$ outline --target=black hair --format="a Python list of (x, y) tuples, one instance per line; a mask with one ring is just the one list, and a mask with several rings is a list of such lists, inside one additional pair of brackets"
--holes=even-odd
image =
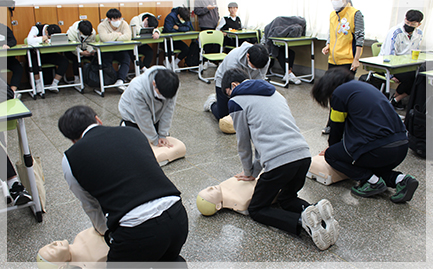
[(269, 60), (269, 55), (268, 51), (264, 45), (260, 44), (254, 44), (253, 46), (248, 49), (249, 59), (250, 63), (255, 67), (259, 69), (265, 67)]
[(121, 12), (117, 9), (113, 8), (113, 9), (108, 10), (106, 14), (106, 17), (110, 19), (117, 19), (122, 17), (122, 16)]
[(323, 77), (321, 77), (317, 83), (315, 83), (311, 91), (312, 97), (323, 107), (328, 107), (333, 91), (339, 86), (354, 79), (354, 73), (350, 71), (345, 68), (339, 67), (335, 67), (337, 68), (328, 69), (325, 73)]
[(226, 71), (223, 76), (221, 84), (221, 89), (223, 93), (223, 94), (227, 96), (226, 89), (229, 88), (231, 89), (231, 84), (234, 82), (241, 83), (245, 80), (249, 78), (248, 74), (243, 70), (239, 68), (234, 68)]
[(48, 34), (48, 36), (51, 36), (52, 34), (61, 33), (61, 28), (56, 24), (51, 24), (47, 26), (46, 30)]
[(154, 16), (148, 14), (144, 14), (142, 17), (142, 21), (144, 21), (146, 17), (147, 19), (148, 17), (148, 27), (152, 27), (154, 28), (158, 27), (159, 22), (158, 21)]
[(177, 75), (173, 71), (166, 69), (160, 69), (162, 70), (158, 70), (157, 74), (155, 75), (155, 79), (156, 87), (159, 91), (164, 97), (169, 99), (174, 97), (176, 94), (179, 87), (179, 79)]
[(406, 14), (405, 16), (407, 21), (412, 22), (419, 22), (419, 23), (423, 20), (424, 16), (423, 13), (417, 10), (409, 10)]
[(79, 30), (83, 35), (90, 36), (92, 33), (93, 28), (91, 22), (87, 20), (83, 20), (79, 22), (78, 27)]
[(58, 123), (58, 127), (61, 133), (67, 138), (73, 140), (77, 140), (81, 138), (82, 134), (86, 128), (92, 124), (97, 123), (95, 116), (97, 115), (95, 111), (91, 108), (87, 106), (80, 105), (72, 107), (65, 111), (65, 112), (59, 119)]
[(182, 19), (186, 21), (190, 21), (190, 13), (188, 9), (184, 7), (179, 7), (178, 9), (178, 13)]

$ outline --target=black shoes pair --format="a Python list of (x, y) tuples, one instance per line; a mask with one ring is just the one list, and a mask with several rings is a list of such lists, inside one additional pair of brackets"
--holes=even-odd
[(23, 205), (33, 200), (31, 196), (20, 182), (16, 182), (11, 186), (13, 187), (9, 190), (10, 194), (10, 197), (7, 197), (7, 201), (8, 205), (9, 203), (13, 202), (14, 205)]

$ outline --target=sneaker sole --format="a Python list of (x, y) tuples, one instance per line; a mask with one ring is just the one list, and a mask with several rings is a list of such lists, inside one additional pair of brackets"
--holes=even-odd
[(385, 185), (384, 185), (378, 189), (375, 190), (368, 193), (361, 193), (357, 192), (355, 188), (353, 186), (351, 190), (351, 191), (353, 194), (358, 196), (368, 198), (366, 197), (371, 197), (371, 196), (385, 192), (387, 190), (387, 186)]
[(304, 229), (309, 233), (313, 241), (317, 247), (321, 250), (326, 250), (330, 245), (330, 241), (328, 233), (324, 229), (321, 224), (322, 219), (320, 215), (319, 209), (315, 206), (308, 206), (302, 214), (302, 221)]
[(391, 201), (395, 203), (402, 203), (411, 200), (419, 184), (419, 183), (416, 179), (410, 178), (408, 181), (406, 191), (402, 198), (398, 199), (392, 199), (392, 197), (391, 196)]
[(333, 209), (332, 205), (328, 200), (324, 199), (322, 199), (322, 200), (318, 202), (316, 206), (319, 210), (321, 216), (323, 220), (326, 224), (326, 228), (325, 229), (328, 234), (329, 238), (330, 242), (329, 240), (330, 245), (334, 245), (338, 238), (339, 234), (339, 226), (338, 222), (334, 219), (333, 214)]

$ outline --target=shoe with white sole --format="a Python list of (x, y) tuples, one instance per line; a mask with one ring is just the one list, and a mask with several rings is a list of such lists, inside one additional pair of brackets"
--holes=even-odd
[(301, 214), (302, 226), (305, 230), (311, 237), (316, 246), (321, 250), (325, 250), (331, 246), (330, 241), (329, 235), (326, 231), (322, 224), (322, 218), (320, 213), (319, 208), (314, 205), (309, 205)]
[(288, 74), (288, 77), (289, 81), (290, 81), (297, 85), (301, 84), (301, 80), (295, 76), (293, 72), (292, 72)]
[(124, 84), (123, 80), (119, 79), (118, 79), (114, 85), (117, 86), (119, 92), (122, 93), (126, 90), (127, 87)]
[(319, 212), (324, 223), (325, 227), (324, 227), (328, 235), (330, 245), (334, 245), (337, 240), (339, 235), (339, 226), (338, 221), (335, 220), (333, 216), (333, 208), (331, 203), (326, 199), (321, 199), (316, 205), (316, 206), (319, 210)]
[(210, 112), (211, 110), (211, 108), (212, 104), (216, 102), (217, 101), (216, 96), (216, 94), (214, 93), (212, 94), (210, 94), (207, 99), (205, 103), (204, 104), (204, 111), (206, 112)]

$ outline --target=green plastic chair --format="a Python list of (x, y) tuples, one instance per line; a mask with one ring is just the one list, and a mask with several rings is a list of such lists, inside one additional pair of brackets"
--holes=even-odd
[[(213, 77), (206, 78), (202, 77), (202, 73), (204, 64), (204, 60), (215, 61), (222, 61), (228, 55), (225, 53), (223, 53), (223, 48), (224, 36), (222, 32), (218, 30), (207, 30), (199, 32), (199, 36), (200, 58), (199, 71), (198, 75), (200, 80), (210, 84), (210, 80), (216, 79)], [(204, 46), (208, 44), (218, 44), (220, 47), (220, 53), (204, 53)]]

